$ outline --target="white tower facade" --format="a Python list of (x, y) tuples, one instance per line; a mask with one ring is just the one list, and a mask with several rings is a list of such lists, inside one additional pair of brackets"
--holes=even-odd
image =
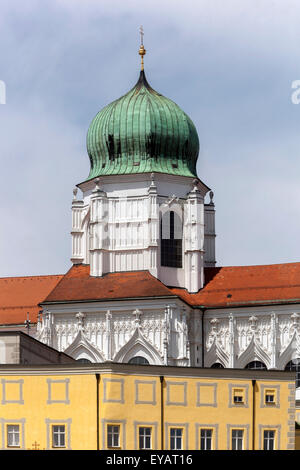
[[(205, 211), (204, 198), (209, 189), (200, 180), (179, 176), (155, 173), (146, 174), (105, 176), (78, 185), (82, 192), (82, 200), (74, 199), (72, 205), (72, 262), (76, 264), (81, 263), (90, 265), (90, 276), (99, 276), (112, 272), (147, 270), (166, 285), (184, 288), (191, 292), (196, 292), (203, 287), (205, 258), (204, 252), (205, 234)], [(207, 234), (211, 238), (211, 231)]]

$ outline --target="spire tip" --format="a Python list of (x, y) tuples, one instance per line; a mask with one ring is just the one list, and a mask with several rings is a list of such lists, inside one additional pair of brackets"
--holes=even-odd
[(146, 51), (144, 47), (143, 40), (144, 33), (143, 26), (140, 26), (140, 30), (139, 28), (141, 39), (141, 43), (139, 51), (139, 55), (141, 56), (141, 69), (143, 72), (144, 68), (144, 59), (143, 61), (144, 56), (146, 53)]

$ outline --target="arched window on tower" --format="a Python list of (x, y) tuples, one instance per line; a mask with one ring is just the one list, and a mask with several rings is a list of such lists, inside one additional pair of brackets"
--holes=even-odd
[(289, 361), (286, 365), (285, 370), (287, 371), (291, 371), (296, 372), (296, 386), (297, 388), (300, 387), (300, 358), (299, 358)]
[(256, 369), (263, 370), (267, 370), (267, 368), (265, 364), (263, 362), (259, 361), (253, 361), (249, 363), (245, 366), (245, 369), (252, 369), (252, 370)]
[(177, 213), (173, 211), (168, 211), (162, 215), (161, 224), (161, 265), (168, 267), (182, 268), (182, 223), (181, 219)]

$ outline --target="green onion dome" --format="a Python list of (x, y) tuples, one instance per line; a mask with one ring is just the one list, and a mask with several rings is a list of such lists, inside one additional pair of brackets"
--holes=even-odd
[(196, 129), (190, 118), (174, 102), (152, 89), (147, 81), (143, 70), (142, 70), (137, 84), (126, 94), (101, 110), (94, 118), (88, 130), (87, 137), (87, 149), (91, 165), (89, 179), (102, 175), (142, 173), (149, 172), (156, 172), (193, 177), (197, 177), (196, 164), (199, 151), (199, 141)]

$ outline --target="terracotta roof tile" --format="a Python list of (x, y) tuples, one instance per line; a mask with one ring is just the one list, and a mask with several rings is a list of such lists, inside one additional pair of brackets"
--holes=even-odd
[(192, 306), (201, 306), (205, 308), (211, 308), (285, 303), (300, 302), (300, 263), (289, 263), (287, 264), (210, 268), (205, 269), (206, 285), (198, 293), (190, 294), (185, 289), (169, 288), (154, 277), (147, 271), (124, 272), (107, 274), (102, 277), (89, 277), (90, 267), (86, 265), (75, 265), (64, 275), (0, 278), (0, 325), (14, 325), (23, 324), (29, 312), (31, 322), (36, 323), (40, 303), (49, 302), (60, 302), (94, 300), (107, 300), (149, 297), (166, 297), (176, 295)]
[(158, 280), (147, 271), (136, 271), (112, 273), (106, 274), (101, 277), (90, 277), (90, 265), (74, 265), (46, 298), (45, 302), (83, 301), (92, 300), (124, 299), (128, 298), (173, 296), (172, 292), (161, 282)]
[(203, 289), (193, 295), (183, 289), (173, 288), (170, 290), (191, 305), (195, 306), (214, 307), (226, 307), (242, 305), (300, 302), (300, 263), (287, 263), (285, 264), (265, 265), (210, 268), (205, 269), (205, 275), (206, 283)]
[(0, 278), (0, 324), (22, 324), (27, 318), (27, 313), (28, 311), (30, 321), (34, 323), (37, 321), (37, 314), (40, 309), (38, 305), (51, 291), (62, 278), (62, 275), (48, 275), (44, 276), (37, 276), (15, 277)]

